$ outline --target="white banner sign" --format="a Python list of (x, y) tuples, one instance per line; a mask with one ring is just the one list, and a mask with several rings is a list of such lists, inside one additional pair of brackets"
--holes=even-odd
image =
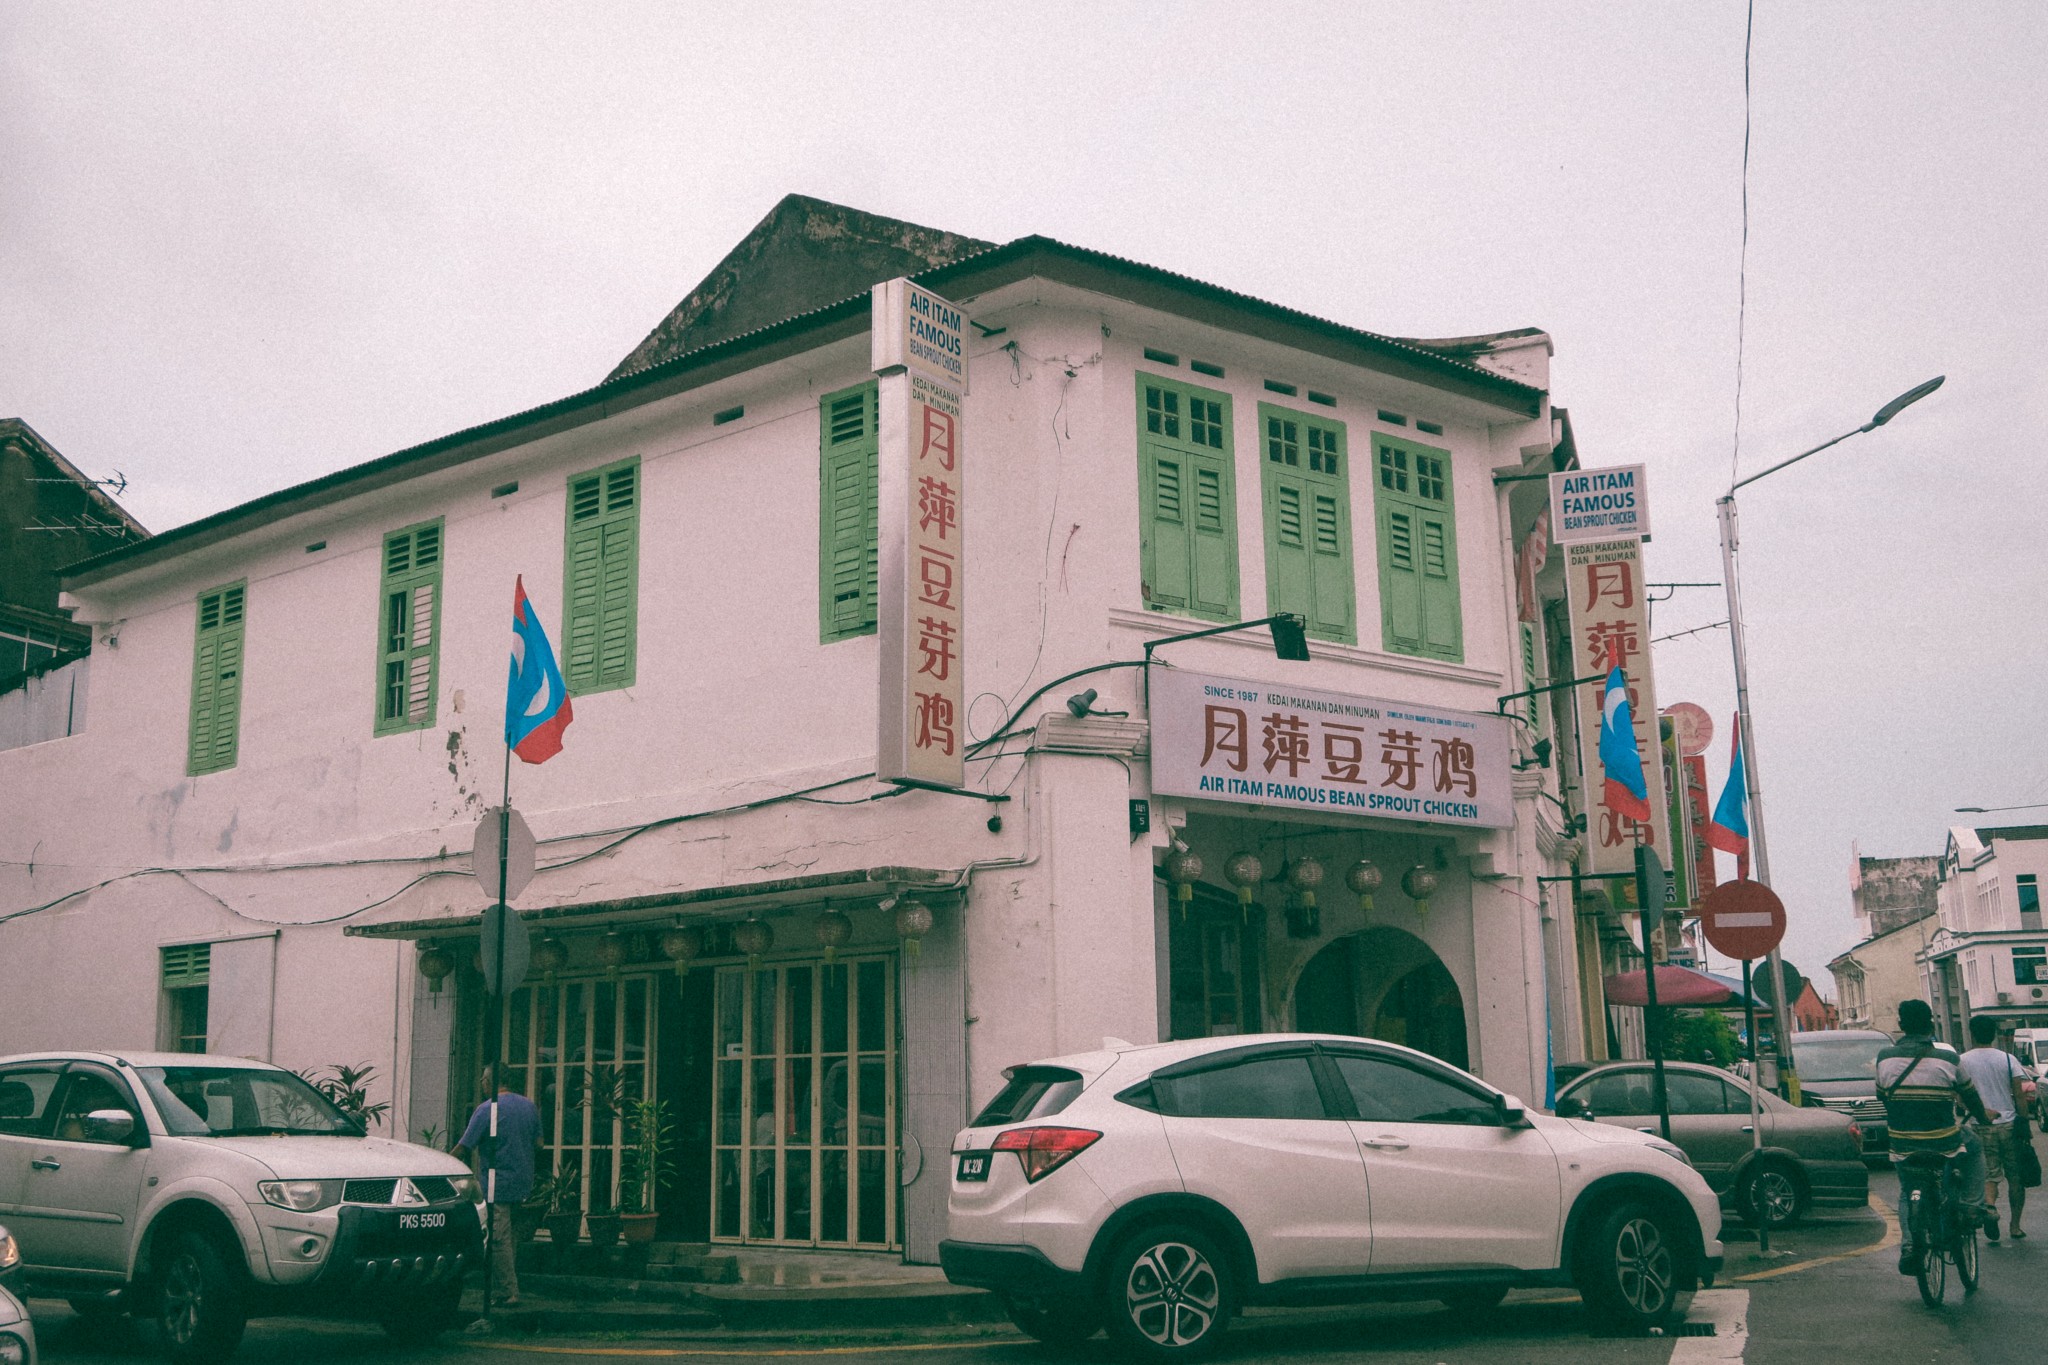
[(1504, 828), (1512, 824), (1509, 720), (1500, 717), (1154, 667), (1150, 674), (1152, 785), (1155, 794), (1452, 825)]
[[(959, 787), (964, 783), (964, 433), (965, 351), (929, 340), (950, 326), (956, 342), (963, 323), (958, 308), (900, 279), (875, 286), (872, 309), (878, 389), (878, 619), (880, 686), (877, 775), (886, 780)], [(949, 354), (957, 360), (953, 378), (942, 381), (930, 377)]]
[[(1567, 588), (1574, 677), (1593, 679), (1574, 689), (1580, 718), (1581, 761), (1590, 828), (1587, 834), (1590, 864), (1581, 870), (1602, 873), (1628, 872), (1634, 867), (1634, 849), (1639, 843), (1654, 847), (1667, 867), (1671, 860), (1666, 826), (1668, 809), (1658, 728), (1658, 711), (1647, 635), (1649, 616), (1639, 540), (1628, 539), (1569, 547), (1567, 554)], [(1602, 804), (1606, 772), (1599, 756), (1599, 736), (1610, 650), (1619, 655), (1629, 693), (1630, 709), (1653, 819), (1639, 823)]]
[(1554, 539), (1560, 546), (1633, 537), (1646, 540), (1651, 537), (1644, 465), (1632, 465), (1560, 472), (1550, 475), (1551, 528)]

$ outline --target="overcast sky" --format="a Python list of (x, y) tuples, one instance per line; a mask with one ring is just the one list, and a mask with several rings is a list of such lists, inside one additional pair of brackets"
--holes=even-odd
[[(90, 475), (126, 475), (125, 504), (153, 530), (595, 384), (785, 192), (795, 191), (996, 241), (1034, 232), (1124, 255), (1382, 333), (1438, 337), (1538, 325), (1555, 336), (1553, 398), (1571, 410), (1585, 464), (1648, 463), (1654, 580), (1720, 582), (1713, 510), (1735, 457), (1745, 9), (1741, 2), (1011, 6), (32, 3), (0, 0), (0, 416), (21, 416)], [(1786, 952), (1833, 993), (1824, 962), (1854, 940), (1847, 888), (1852, 839), (1870, 856), (1940, 852), (1949, 821), (2037, 818), (1952, 816), (1952, 806), (2048, 801), (2042, 738), (2048, 584), (2043, 225), (2048, 222), (2048, 6), (1759, 0), (1755, 17), (1741, 468), (1746, 474), (1859, 425), (1893, 395), (1939, 373), (1947, 387), (1897, 420), (1743, 491), (1744, 588), (1774, 878), (1794, 917)], [(1719, 792), (1733, 687), (1725, 629), (1656, 646), (1660, 699), (1698, 701), (1722, 726), (1709, 762)], [(1720, 593), (1687, 589), (1658, 609), (1659, 635), (1723, 620)]]

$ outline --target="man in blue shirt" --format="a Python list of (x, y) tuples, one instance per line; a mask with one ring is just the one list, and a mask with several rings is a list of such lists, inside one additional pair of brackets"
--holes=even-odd
[[(520, 1301), (516, 1264), (513, 1206), (530, 1197), (534, 1189), (540, 1130), (539, 1114), (533, 1102), (518, 1092), (507, 1069), (500, 1067), (497, 1091), (496, 1139), (491, 1138), (492, 1101), (479, 1102), (452, 1154), (468, 1162), (474, 1153), (481, 1156), (478, 1174), (483, 1178), (490, 1203), (492, 1259), (498, 1304), (515, 1307)], [(491, 1070), (487, 1067), (481, 1079), (486, 1092), (490, 1094)]]

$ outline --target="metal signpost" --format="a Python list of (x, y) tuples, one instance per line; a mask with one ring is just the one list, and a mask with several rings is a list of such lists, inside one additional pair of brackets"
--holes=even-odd
[(486, 1204), (484, 1318), (489, 1321), (493, 1291), (492, 1244), (495, 1236), (496, 1168), (499, 1111), (497, 1103), (504, 996), (523, 982), (530, 959), (530, 933), (507, 902), (531, 881), (536, 868), (537, 844), (525, 821), (509, 805), (510, 748), (506, 751), (506, 803), (483, 814), (473, 848), (473, 871), (493, 902), (484, 912), (479, 955), (486, 982), (488, 1005), (485, 1043), (490, 1111), (488, 1133), (479, 1154), (484, 1168)]
[[(1750, 1091), (1752, 1154), (1762, 1150), (1762, 1127), (1760, 1091), (1764, 1082), (1759, 1066), (1751, 966), (1755, 958), (1774, 954), (1785, 933), (1786, 919), (1783, 903), (1766, 884), (1745, 880), (1721, 884), (1702, 900), (1700, 921), (1708, 943), (1724, 954), (1742, 961), (1745, 1022), (1751, 1068)], [(1770, 1255), (1768, 1219), (1762, 1210), (1756, 1211), (1760, 1253)], [(1786, 1031), (1784, 1018), (1773, 1016), (1774, 1039), (1782, 1041)], [(1786, 994), (1782, 978), (1774, 986), (1774, 998), (1781, 999)]]

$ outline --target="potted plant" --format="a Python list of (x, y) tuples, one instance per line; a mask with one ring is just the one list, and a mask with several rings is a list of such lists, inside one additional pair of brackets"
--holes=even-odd
[(673, 1172), (666, 1160), (676, 1132), (665, 1101), (642, 1098), (627, 1107), (629, 1145), (621, 1181), (621, 1228), (626, 1243), (646, 1243), (654, 1238), (658, 1216), (658, 1191), (673, 1184)]
[(550, 1244), (565, 1249), (578, 1241), (582, 1219), (581, 1204), (581, 1171), (575, 1159), (565, 1159), (558, 1162), (549, 1176), (536, 1185), (535, 1200), (544, 1202), (541, 1222), (548, 1229)]
[[(602, 1065), (582, 1073), (578, 1080), (578, 1093), (573, 1107), (589, 1113), (591, 1141), (602, 1144), (612, 1137), (616, 1123), (631, 1107), (629, 1082), (626, 1072), (618, 1066)], [(613, 1201), (609, 1180), (600, 1180), (589, 1185), (586, 1225), (592, 1246), (606, 1251), (618, 1242), (621, 1227), (617, 1205)]]

